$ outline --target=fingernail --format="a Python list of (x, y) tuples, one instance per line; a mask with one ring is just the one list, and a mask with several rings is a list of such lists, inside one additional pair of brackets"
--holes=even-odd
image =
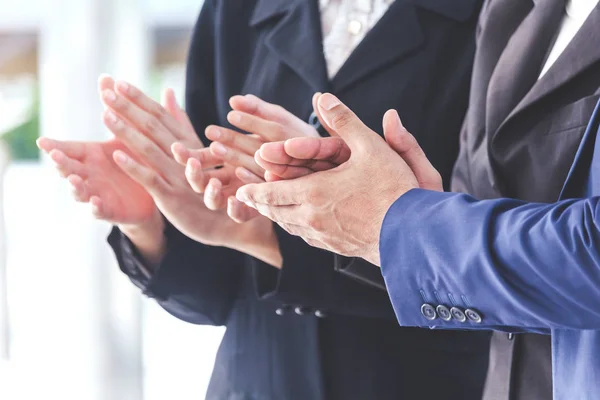
[(253, 174), (245, 168), (241, 167), (238, 169), (238, 173), (242, 175), (242, 177), (248, 180), (248, 179), (252, 179), (254, 176), (254, 174)]
[(405, 129), (405, 128), (401, 120), (397, 111), (398, 110), (394, 110), (395, 115), (398, 123), (400, 127), (400, 128)]
[(126, 164), (127, 163), (129, 159), (128, 158), (124, 153), (120, 152), (116, 152), (115, 157), (118, 163)]
[(111, 90), (104, 90), (103, 93), (103, 99), (109, 103), (113, 103), (116, 101), (117, 97), (115, 93)]
[(249, 201), (247, 194), (243, 191), (239, 190), (236, 193), (236, 197), (240, 202), (245, 203), (247, 204)]
[(117, 88), (121, 91), (127, 93), (130, 87), (129, 86), (126, 82), (122, 81), (118, 81), (116, 84)]
[(213, 198), (216, 197), (216, 191), (213, 185), (209, 183), (206, 187), (205, 192), (206, 196)]
[(242, 118), (239, 112), (231, 111), (228, 115), (228, 121), (233, 124), (238, 124), (240, 123)]
[(334, 95), (327, 93), (326, 93), (319, 98), (319, 106), (328, 111), (342, 103)]
[(116, 124), (118, 121), (116, 114), (109, 110), (107, 110), (105, 116), (106, 114), (106, 120), (110, 123), (112, 124)]
[(211, 148), (216, 155), (225, 156), (227, 153), (227, 148), (220, 143), (216, 142), (213, 142), (213, 144), (211, 144)]
[(214, 140), (218, 140), (220, 139), (222, 135), (220, 130), (216, 128), (212, 128), (211, 131), (211, 135), (213, 139)]
[(189, 160), (186, 165), (186, 169), (185, 173), (188, 175), (194, 175), (196, 171), (196, 168)]

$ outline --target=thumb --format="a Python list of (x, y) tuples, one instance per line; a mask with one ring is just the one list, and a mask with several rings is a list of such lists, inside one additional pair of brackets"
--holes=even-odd
[(182, 123), (187, 131), (195, 132), (192, 124), (186, 112), (180, 107), (178, 103), (173, 89), (168, 88), (163, 91), (161, 103), (165, 108), (178, 122)]
[(443, 191), (442, 179), (439, 173), (430, 162), (422, 149), (413, 135), (409, 133), (402, 124), (397, 111), (393, 110), (389, 110), (384, 116), (383, 123), (384, 135), (386, 140), (389, 145), (406, 163), (410, 167), (418, 182), (420, 188), (430, 190)]
[(375, 137), (380, 137), (376, 133), (372, 131), (345, 105), (334, 95), (327, 93), (320, 96), (318, 100), (318, 106), (320, 115), (327, 126), (341, 137), (348, 145), (351, 150), (357, 150), (365, 146), (365, 142), (370, 142)]

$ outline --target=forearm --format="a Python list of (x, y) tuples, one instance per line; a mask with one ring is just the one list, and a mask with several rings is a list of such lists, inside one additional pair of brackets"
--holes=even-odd
[[(479, 201), (467, 196), (453, 193), (436, 193), (416, 190), (403, 196), (389, 209), (382, 231), (380, 244), (383, 274), (400, 323), (405, 325), (453, 327), (457, 329), (472, 327), (497, 329), (500, 325), (526, 328), (597, 329), (600, 325), (600, 313), (596, 312), (600, 297), (600, 254), (596, 244), (600, 242), (599, 198), (565, 201), (554, 204), (536, 204), (507, 199)], [(429, 321), (420, 315), (422, 303), (478, 309), (484, 317), (482, 321), (461, 323), (453, 319), (447, 323), (439, 318)]]

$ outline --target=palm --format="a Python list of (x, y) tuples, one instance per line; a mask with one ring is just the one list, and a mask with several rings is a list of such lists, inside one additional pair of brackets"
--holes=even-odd
[(132, 224), (144, 222), (151, 218), (155, 209), (155, 202), (145, 189), (125, 174), (113, 160), (113, 154), (115, 150), (122, 150), (131, 156), (131, 152), (119, 141), (114, 139), (104, 142), (85, 143), (84, 156), (81, 162), (86, 167), (87, 177), (86, 182), (90, 195), (99, 197), (102, 201), (104, 212), (111, 216), (112, 222), (120, 224)]

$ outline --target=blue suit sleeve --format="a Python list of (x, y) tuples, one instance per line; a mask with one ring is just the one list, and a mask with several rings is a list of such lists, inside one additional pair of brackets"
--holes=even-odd
[[(382, 226), (380, 248), (382, 272), (400, 325), (457, 329), (490, 329), (512, 331), (546, 332), (550, 329), (600, 329), (600, 198), (568, 200), (552, 204), (529, 203), (507, 199), (478, 201), (464, 194), (432, 192), (418, 189), (408, 192), (396, 201), (388, 211)], [(423, 304), (441, 305), (476, 310), (483, 318), (478, 322), (468, 319), (463, 323), (454, 318), (447, 322), (438, 317), (429, 321), (420, 310)]]

